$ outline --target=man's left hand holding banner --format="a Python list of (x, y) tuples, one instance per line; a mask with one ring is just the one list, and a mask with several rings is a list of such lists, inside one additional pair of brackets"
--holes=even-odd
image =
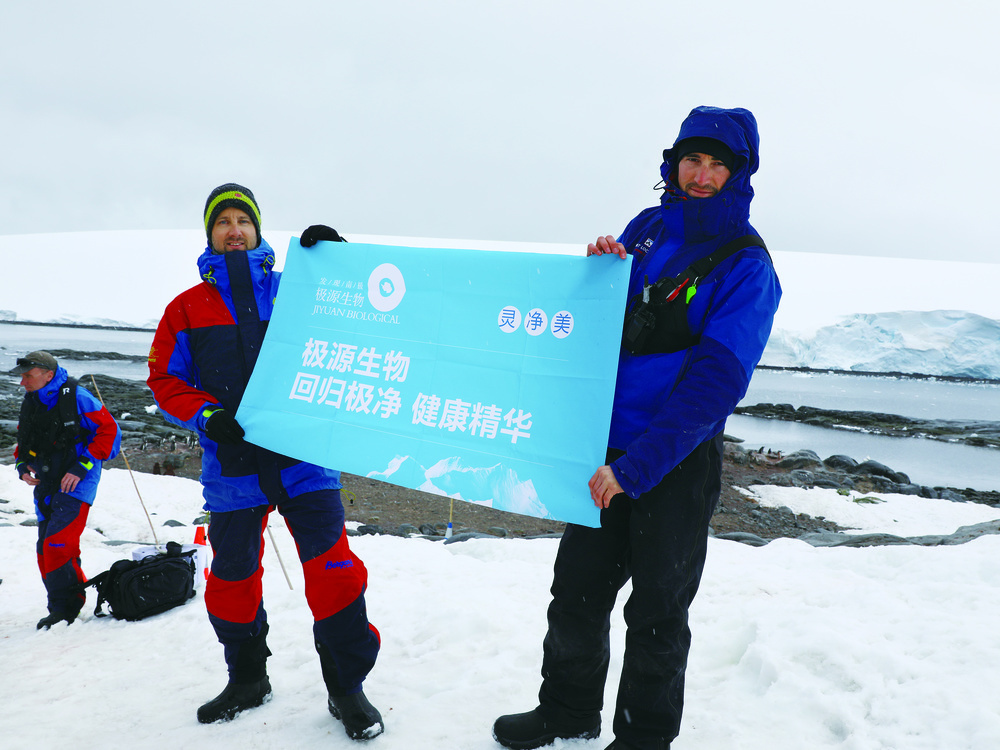
[(291, 240), (278, 296), (263, 346), (237, 415), (248, 441), (294, 458), (403, 486), (522, 514), (598, 527), (600, 514), (589, 496), (588, 481), (605, 459), (630, 262), (591, 260), (578, 256), (320, 242), (309, 250)]

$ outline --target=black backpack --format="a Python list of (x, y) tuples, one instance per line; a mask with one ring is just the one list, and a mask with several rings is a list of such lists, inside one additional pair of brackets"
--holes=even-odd
[(167, 542), (167, 552), (148, 556), (141, 560), (120, 560), (114, 563), (110, 569), (92, 578), (82, 588), (93, 586), (99, 594), (94, 614), (100, 618), (108, 615), (102, 611), (103, 604), (107, 602), (110, 614), (116, 619), (134, 621), (158, 614), (185, 603), (195, 595), (194, 582), (196, 567), (194, 559), (195, 551), (182, 552), (182, 546), (175, 542)]

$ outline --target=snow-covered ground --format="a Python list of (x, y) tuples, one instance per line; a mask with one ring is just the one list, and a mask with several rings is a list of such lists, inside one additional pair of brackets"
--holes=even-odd
[[(813, 548), (802, 542), (781, 539), (759, 548), (713, 539), (701, 591), (693, 609), (694, 642), (688, 673), (687, 707), (676, 750), (941, 750), (986, 750), (999, 747), (1000, 641), (1000, 579), (996, 574), (1000, 536), (986, 536), (963, 545), (940, 547)], [(3, 470), (0, 492), (0, 538), (0, 745), (11, 750), (66, 746), (76, 748), (348, 748), (356, 746), (329, 715), (293, 544), (277, 513), (271, 517), (275, 541), (295, 588), (289, 590), (270, 542), (264, 556), (265, 601), (270, 621), (272, 701), (224, 725), (199, 725), (194, 711), (226, 683), (221, 649), (207, 620), (201, 593), (187, 605), (141, 622), (93, 618), (94, 595), (77, 623), (38, 632), (34, 623), (45, 614), (44, 593), (34, 561), (35, 528), (17, 525), (32, 516), (30, 489)], [(417, 539), (365, 536), (351, 539), (370, 571), (369, 613), (384, 638), (382, 652), (365, 690), (386, 718), (386, 733), (370, 744), (381, 750), (493, 750), (490, 730), (496, 715), (534, 707), (555, 540), (473, 540), (449, 545)], [(1000, 518), (999, 509), (903, 496), (880, 496), (882, 503), (860, 503), (832, 491), (761, 488), (763, 502), (785, 505), (862, 530), (909, 534), (950, 533), (959, 526)], [(153, 539), (129, 472), (111, 469), (106, 472), (83, 539), (83, 568), (92, 576)], [(135, 480), (161, 541), (192, 542), (201, 502), (199, 484), (180, 478), (136, 474)], [(599, 741), (556, 742), (555, 749), (602, 750), (611, 739), (610, 715), (623, 646), (624, 625), (619, 606), (612, 623), (613, 662), (607, 691), (604, 734)], [(188, 525), (163, 527), (169, 518)]]

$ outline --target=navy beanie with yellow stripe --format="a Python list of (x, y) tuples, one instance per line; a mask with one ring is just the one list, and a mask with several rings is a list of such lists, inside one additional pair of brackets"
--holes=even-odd
[(261, 242), (260, 219), (260, 211), (252, 192), (248, 189), (236, 183), (226, 183), (214, 189), (209, 195), (205, 205), (204, 216), (206, 233), (210, 247), (212, 229), (219, 214), (227, 208), (234, 208), (244, 211), (250, 218), (254, 225), (257, 236), (257, 248)]

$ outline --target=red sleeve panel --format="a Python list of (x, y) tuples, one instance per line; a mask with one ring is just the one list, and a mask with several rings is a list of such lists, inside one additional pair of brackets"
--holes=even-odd
[(104, 461), (112, 459), (120, 452), (121, 432), (116, 421), (108, 410), (89, 391), (78, 385), (77, 390), (77, 405), (81, 418), (81, 425), (89, 435), (89, 439), (84, 443), (82, 457), (88, 457), (95, 460)]
[(199, 328), (235, 325), (235, 320), (215, 286), (203, 282), (181, 294), (169, 304), (158, 326), (148, 358), (149, 376), (147, 382), (159, 407), (168, 421), (193, 430), (203, 429), (204, 421), (200, 416), (205, 406), (217, 404), (218, 400), (200, 388), (199, 373), (192, 356), (189, 333)]

